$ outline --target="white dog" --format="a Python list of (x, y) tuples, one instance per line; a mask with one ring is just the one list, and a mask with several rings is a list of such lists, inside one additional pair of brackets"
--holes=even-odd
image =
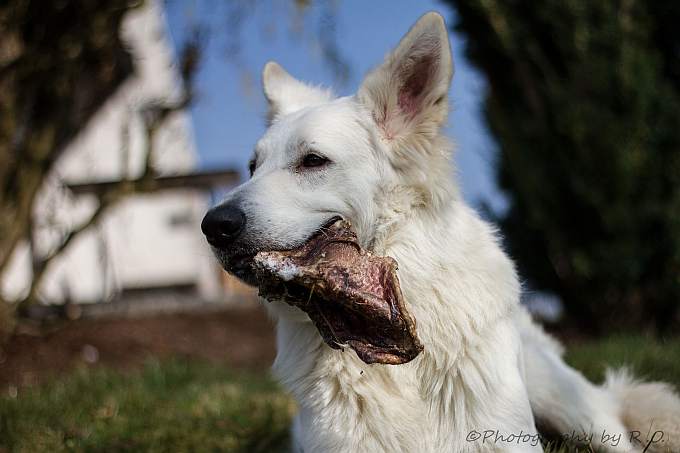
[(513, 264), (501, 249), (495, 230), (466, 205), (451, 178), (449, 141), (439, 133), (448, 113), (448, 93), (453, 70), (446, 26), (441, 16), (431, 12), (420, 19), (378, 68), (369, 73), (355, 96), (336, 98), (328, 91), (298, 82), (273, 61), (263, 69), (264, 90), (270, 106), (270, 128), (258, 143), (251, 166), (252, 178), (229, 194), (226, 200), (207, 214), (202, 227), (224, 267), (253, 284), (247, 263), (257, 251), (298, 247), (335, 215), (350, 220), (364, 248), (396, 259), (405, 301), (415, 319), (424, 350), (413, 362), (397, 366), (364, 364), (353, 351), (330, 349), (304, 313), (283, 303), (266, 304), (277, 321), (277, 356), (273, 371), (300, 404), (293, 428), (294, 452), (434, 452), (541, 451), (536, 424), (607, 451), (656, 451), (680, 451), (680, 400), (666, 384), (638, 384), (624, 373), (610, 374), (604, 386), (594, 386), (561, 360), (561, 347), (534, 324), (519, 303), (520, 286)]

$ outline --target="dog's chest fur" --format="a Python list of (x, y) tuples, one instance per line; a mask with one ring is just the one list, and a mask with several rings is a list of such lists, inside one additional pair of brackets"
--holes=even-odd
[(377, 252), (395, 257), (400, 266), (399, 273), (406, 303), (416, 319), (418, 333), (426, 349), (413, 362), (397, 366), (364, 364), (350, 349), (337, 351), (324, 344), (314, 326), (295, 309), (278, 304), (269, 306), (278, 323), (277, 344), (278, 352), (273, 371), (299, 403), (300, 409), (295, 428), (296, 443), (306, 451), (368, 452), (385, 451), (483, 451), (487, 447), (466, 443), (465, 438), (472, 429), (498, 429), (502, 432), (535, 431), (519, 368), (519, 340), (510, 317), (516, 306), (519, 288), (512, 265), (500, 250), (491, 231), (471, 210), (462, 205), (458, 210), (445, 213), (438, 223), (416, 215), (376, 243)]

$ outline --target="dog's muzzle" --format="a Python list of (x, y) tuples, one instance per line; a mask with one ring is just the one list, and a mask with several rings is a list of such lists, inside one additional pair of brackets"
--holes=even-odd
[(255, 277), (252, 267), (253, 258), (256, 252), (246, 245), (243, 240), (244, 232), (246, 225), (246, 215), (238, 205), (231, 203), (215, 206), (207, 212), (201, 223), (201, 229), (223, 268), (249, 285), (256, 285)]

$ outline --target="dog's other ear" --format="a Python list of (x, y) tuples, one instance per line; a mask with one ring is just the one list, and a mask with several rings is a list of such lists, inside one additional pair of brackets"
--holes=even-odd
[(401, 142), (419, 135), (423, 138), (433, 137), (446, 119), (448, 111), (448, 93), (453, 72), (453, 67), (446, 25), (441, 15), (431, 12), (421, 17), (402, 39), (397, 48), (387, 55), (383, 64), (368, 74), (358, 92), (358, 99), (368, 108), (386, 140)]
[(326, 102), (332, 99), (332, 95), (330, 91), (307, 85), (294, 78), (279, 65), (275, 62), (271, 61), (264, 66), (262, 77), (264, 93), (269, 104), (268, 119), (270, 123), (278, 117), (301, 109), (308, 106), (321, 103)]

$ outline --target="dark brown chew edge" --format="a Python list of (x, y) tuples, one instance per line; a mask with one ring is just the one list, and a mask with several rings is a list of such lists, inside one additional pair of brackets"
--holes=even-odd
[(417, 336), (414, 321), (404, 304), (396, 271), (397, 265), (393, 258), (373, 256), (358, 245), (357, 238), (347, 221), (337, 221), (314, 236), (301, 247), (288, 251), (259, 252), (254, 259), (260, 295), (270, 301), (279, 300), (300, 308), (307, 313), (328, 345), (336, 349), (348, 346), (355, 350), (358, 356), (366, 363), (401, 364), (411, 361), (424, 349)]

